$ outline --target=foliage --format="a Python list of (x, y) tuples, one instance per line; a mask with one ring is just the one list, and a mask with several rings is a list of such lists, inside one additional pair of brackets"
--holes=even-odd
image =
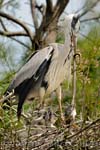
[[(0, 43), (0, 95), (2, 95), (7, 88), (12, 79), (12, 78), (14, 75), (16, 71), (20, 66), (19, 64), (21, 64), (20, 59), (18, 59), (20, 60), (16, 59), (15, 54), (16, 56), (16, 48), (12, 46), (11, 48), (10, 45), (6, 46), (5, 47), (6, 43), (5, 45)], [(18, 52), (17, 53), (18, 55)]]
[(79, 50), (80, 48), (81, 58), (80, 65), (76, 68), (78, 68), (77, 75), (78, 73), (77, 81), (78, 79), (77, 86), (77, 101), (78, 105), (82, 105), (80, 107), (78, 106), (80, 110), (80, 112), (83, 111), (82, 114), (85, 116), (83, 117), (85, 120), (90, 118), (87, 117), (93, 118), (95, 119), (100, 113), (100, 105), (99, 107), (100, 99), (100, 93), (99, 95), (100, 89), (100, 53), (100, 29), (99, 27), (97, 28), (93, 28), (89, 33), (87, 37), (87, 39), (82, 39), (78, 42)]

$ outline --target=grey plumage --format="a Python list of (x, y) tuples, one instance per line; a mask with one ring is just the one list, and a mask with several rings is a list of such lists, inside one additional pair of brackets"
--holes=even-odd
[(70, 38), (70, 34), (72, 31), (76, 30), (75, 26), (78, 21), (78, 18), (77, 21), (74, 23), (72, 23), (72, 20), (74, 15), (73, 15), (67, 19), (69, 19), (69, 22), (66, 23), (69, 24), (69, 29), (68, 26), (66, 31), (67, 31), (66, 35), (65, 44), (51, 43), (48, 47), (44, 48), (41, 50), (36, 52), (29, 60), (19, 71), (15, 76), (10, 85), (8, 88), (8, 91), (11, 92), (13, 88), (15, 92), (15, 95), (18, 95), (18, 108), (17, 112), (18, 117), (20, 117), (23, 104), (26, 99), (36, 98), (37, 97), (43, 100), (43, 98), (45, 94), (49, 94), (55, 90), (62, 84), (64, 80), (68, 75), (68, 70), (71, 64), (71, 62), (73, 55), (73, 51), (74, 50), (70, 49), (71, 40)]

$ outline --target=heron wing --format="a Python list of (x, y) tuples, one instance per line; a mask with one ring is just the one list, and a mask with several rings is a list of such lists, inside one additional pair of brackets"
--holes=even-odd
[(24, 82), (25, 81), (29, 79), (33, 76), (35, 77), (33, 78), (37, 78), (37, 74), (41, 73), (39, 72), (37, 72), (40, 66), (40, 68), (42, 68), (44, 63), (43, 63), (44, 61), (49, 59), (50, 57), (50, 55), (53, 49), (54, 48), (49, 46), (39, 51), (36, 51), (38, 52), (34, 54), (29, 60), (18, 72), (15, 76), (10, 85), (8, 88), (8, 91), (12, 91), (12, 89), (14, 89)]
[(11, 83), (8, 89), (8, 91), (12, 91), (10, 90), (15, 89), (15, 94), (18, 94), (19, 98), (18, 104), (17, 113), (18, 118), (20, 118), (23, 104), (27, 96), (31, 89), (35, 87), (38, 83), (40, 85), (49, 67), (51, 60), (51, 59), (53, 55), (53, 51), (54, 51), (53, 47), (50, 47), (50, 46), (40, 51), (33, 55), (33, 56), (21, 69), (16, 75), (12, 82)]

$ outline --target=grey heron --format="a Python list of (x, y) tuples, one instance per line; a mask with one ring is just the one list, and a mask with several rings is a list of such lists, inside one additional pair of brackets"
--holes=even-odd
[(62, 99), (61, 92), (61, 84), (62, 84), (64, 80), (68, 78), (69, 71), (68, 71), (71, 65), (71, 61), (73, 57), (73, 50), (71, 47), (71, 35), (77, 36), (77, 34), (79, 30), (80, 24), (78, 16), (74, 14), (70, 14), (72, 15), (68, 15), (65, 20), (66, 28), (67, 29), (64, 29), (65, 36), (65, 40), (64, 44), (54, 43), (49, 44), (48, 46), (40, 50), (35, 52), (22, 68), (17, 72), (14, 78), (9, 86), (7, 90), (7, 92), (11, 92), (13, 89), (15, 95), (18, 96), (18, 102), (17, 115), (19, 119), (22, 111), (22, 107), (25, 101), (25, 100), (29, 100), (33, 98), (37, 98), (41, 100), (40, 101), (41, 106), (43, 105), (44, 101), (44, 96), (51, 93), (56, 90), (58, 95), (59, 105), (61, 115), (62, 117), (62, 112), (61, 97)]

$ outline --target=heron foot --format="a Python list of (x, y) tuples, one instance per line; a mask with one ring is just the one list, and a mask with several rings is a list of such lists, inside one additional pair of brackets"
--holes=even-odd
[(60, 115), (61, 121), (61, 123), (64, 127), (65, 125), (65, 118), (62, 112)]

